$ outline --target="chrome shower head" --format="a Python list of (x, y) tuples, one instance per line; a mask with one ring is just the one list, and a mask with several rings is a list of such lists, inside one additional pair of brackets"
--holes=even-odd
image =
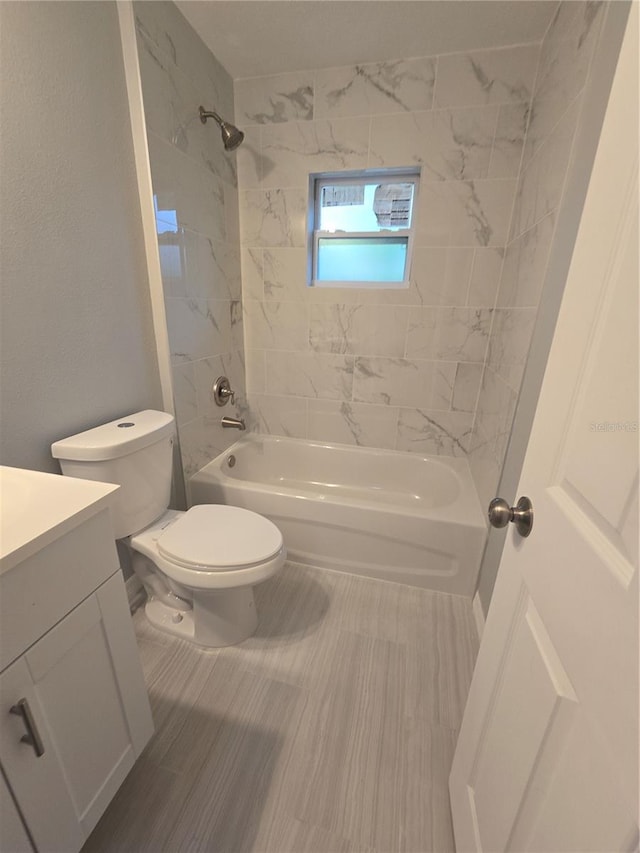
[(201, 105), (199, 108), (200, 120), (204, 125), (208, 118), (212, 118), (217, 122), (221, 129), (223, 143), (225, 150), (232, 151), (239, 147), (244, 138), (244, 133), (232, 124), (225, 121), (214, 111), (206, 111)]

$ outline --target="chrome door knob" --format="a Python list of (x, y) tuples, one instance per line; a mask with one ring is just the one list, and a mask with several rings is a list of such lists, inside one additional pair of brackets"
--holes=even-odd
[(523, 495), (518, 501), (515, 507), (509, 507), (508, 503), (502, 498), (495, 498), (489, 503), (488, 516), (491, 525), (497, 528), (503, 528), (510, 522), (514, 523), (520, 536), (527, 537), (531, 532), (533, 525), (533, 508), (530, 499)]

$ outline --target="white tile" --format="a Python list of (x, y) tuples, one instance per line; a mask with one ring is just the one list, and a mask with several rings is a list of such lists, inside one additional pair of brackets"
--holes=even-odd
[(271, 394), (341, 400), (350, 400), (352, 395), (353, 379), (353, 357), (320, 353), (302, 353), (270, 351), (266, 355), (267, 381), (267, 392)]
[(357, 65), (345, 67), (322, 69), (316, 72), (315, 113), (316, 118), (323, 117), (365, 115), (431, 109), (435, 74), (435, 60), (431, 58), (418, 58)]
[(479, 248), (474, 250), (474, 262), (466, 301), (469, 306), (486, 307), (490, 308), (494, 306), (499, 285), (505, 249), (496, 248)]
[(242, 283), (242, 295), (243, 299), (262, 300), (264, 297), (263, 274), (263, 254), (264, 250), (261, 248), (242, 248), (241, 253)]
[(506, 250), (505, 257), (496, 304), (499, 307), (537, 307), (539, 303), (544, 281), (555, 225), (555, 215), (552, 213), (544, 218), (509, 244)]
[(177, 225), (221, 241), (226, 240), (225, 195), (223, 182), (218, 178), (151, 132), (148, 134), (153, 188), (159, 218), (164, 221), (177, 223)]
[(499, 308), (495, 310), (487, 360), (489, 365), (497, 375), (501, 377), (515, 392), (519, 391), (528, 353), (537, 314), (537, 308)]
[(476, 419), (473, 432), (470, 441), (468, 460), (471, 473), (482, 508), (487, 508), (490, 502), (497, 494), (502, 465), (497, 459), (494, 452), (495, 442), (489, 440)]
[(306, 410), (307, 400), (296, 397), (252, 394), (249, 401), (252, 418), (261, 433), (280, 435), (296, 438), (307, 438), (306, 419)]
[(176, 362), (193, 361), (227, 352), (231, 349), (230, 301), (191, 298), (171, 298), (166, 301), (167, 322), (172, 360)]
[(450, 456), (466, 456), (471, 430), (473, 416), (467, 413), (431, 411), (426, 409), (400, 409), (396, 449), (419, 453)]
[(209, 109), (216, 108), (221, 115), (233, 119), (233, 80), (200, 38), (195, 35), (194, 31), (174, 4), (157, 2), (135, 2), (134, 7), (137, 31), (139, 35), (156, 45), (191, 83), (203, 98), (204, 106)]
[(246, 246), (270, 247), (277, 246), (304, 246), (306, 234), (307, 192), (302, 189), (272, 189), (268, 190), (249, 190), (240, 192), (240, 207), (242, 242)]
[(304, 71), (264, 77), (236, 80), (234, 85), (235, 97), (235, 111), (237, 123), (247, 125), (255, 124), (262, 125), (292, 121), (309, 120), (313, 119), (313, 72)]
[(311, 305), (309, 341), (311, 348), (319, 352), (329, 352), (356, 355), (375, 355), (400, 357), (404, 355), (406, 332), (410, 308), (392, 306), (326, 304)]
[(438, 362), (413, 359), (396, 359), (376, 357), (359, 357), (355, 362), (353, 401), (394, 406), (412, 406), (448, 410), (451, 403), (456, 367), (454, 362)]
[(487, 177), (498, 113), (497, 105), (464, 109), (443, 109), (430, 112), (416, 112), (394, 116), (392, 121), (387, 117), (373, 117), (371, 125), (371, 140), (370, 165), (384, 167), (415, 165), (422, 166), (422, 180), (461, 180)]
[(488, 174), (489, 178), (517, 178), (519, 171), (529, 115), (529, 104), (511, 104), (500, 106)]
[(266, 391), (266, 364), (264, 351), (247, 348), (245, 353), (246, 363), (246, 382), (247, 394), (264, 394)]
[(416, 242), (418, 246), (455, 246), (459, 247), (494, 246), (504, 246), (506, 241), (516, 181), (512, 180), (479, 180), (468, 181), (425, 182), (421, 187), (416, 223)]
[(197, 400), (194, 362), (179, 364), (173, 364), (172, 369), (174, 403), (176, 411), (176, 419), (179, 426), (197, 417)]
[(195, 473), (234, 443), (238, 437), (237, 431), (221, 428), (220, 418), (200, 417), (180, 428), (180, 445), (185, 478), (189, 478)]
[(319, 440), (359, 446), (393, 449), (395, 445), (398, 414), (396, 407), (327, 400), (308, 400), (308, 439)]
[(496, 458), (501, 466), (504, 457), (504, 453), (510, 433), (518, 397), (517, 393), (499, 376), (488, 366), (483, 375), (476, 415), (476, 419)]
[(262, 130), (260, 126), (248, 126), (244, 128), (245, 137), (240, 147), (236, 149), (234, 156), (237, 164), (238, 185), (244, 189), (258, 188), (262, 177), (263, 163), (261, 149), (261, 136)]
[(199, 107), (205, 98), (194, 85), (175, 65), (168, 56), (147, 38), (140, 37), (138, 41), (141, 77), (146, 121), (148, 128), (195, 161), (199, 165), (235, 187), (237, 181), (235, 157), (229, 155), (219, 143), (219, 134), (213, 131), (211, 122), (203, 126), (199, 116)]
[(455, 376), (452, 400), (452, 410), (470, 413), (474, 414), (483, 371), (483, 364), (469, 363), (461, 363), (457, 364)]
[(543, 43), (533, 102), (532, 119), (527, 138), (525, 161), (530, 159), (547, 137), (584, 86), (604, 15), (605, 3), (579, 1), (560, 3)]
[(295, 122), (270, 126), (262, 129), (262, 187), (298, 187), (307, 185), (310, 173), (361, 169), (366, 167), (368, 160), (369, 118), (346, 118), (331, 120), (316, 120), (312, 122)]
[(309, 307), (303, 302), (278, 302), (273, 300), (260, 302), (246, 299), (244, 305), (246, 334), (249, 345), (257, 349), (303, 350), (309, 349)]
[(419, 247), (414, 249), (411, 273), (411, 285), (416, 288), (420, 303), (424, 305), (465, 305), (474, 256), (474, 250), (462, 248)]
[(460, 307), (425, 307), (412, 312), (407, 333), (407, 345), (406, 354), (408, 358), (421, 358), (440, 360), (483, 362), (485, 357), (490, 327), (491, 311), (487, 309)]
[(307, 273), (307, 250), (302, 248), (274, 248), (264, 249), (264, 291), (265, 299), (296, 301), (304, 301), (308, 299), (309, 288), (306, 283)]
[(434, 101), (439, 106), (462, 106), (524, 102), (529, 101), (532, 93), (540, 47), (536, 45), (521, 46), (439, 56)]
[(521, 175), (515, 203), (510, 240), (514, 239), (557, 208), (561, 200), (578, 117), (580, 104), (576, 101), (567, 111), (562, 119), (525, 167)]

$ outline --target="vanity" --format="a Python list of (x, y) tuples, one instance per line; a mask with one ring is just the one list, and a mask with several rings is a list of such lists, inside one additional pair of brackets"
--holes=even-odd
[(0, 853), (78, 852), (152, 735), (153, 724), (110, 518), (109, 504), (118, 486), (0, 466)]

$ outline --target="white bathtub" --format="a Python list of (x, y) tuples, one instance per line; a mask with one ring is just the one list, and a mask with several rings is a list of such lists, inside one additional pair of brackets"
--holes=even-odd
[(289, 559), (298, 562), (468, 596), (473, 595), (486, 535), (486, 525), (465, 459), (421, 456), (402, 452), (358, 448), (271, 436), (250, 435), (240, 440), (190, 479), (191, 504), (224, 503), (251, 509), (273, 520), (283, 533)]

